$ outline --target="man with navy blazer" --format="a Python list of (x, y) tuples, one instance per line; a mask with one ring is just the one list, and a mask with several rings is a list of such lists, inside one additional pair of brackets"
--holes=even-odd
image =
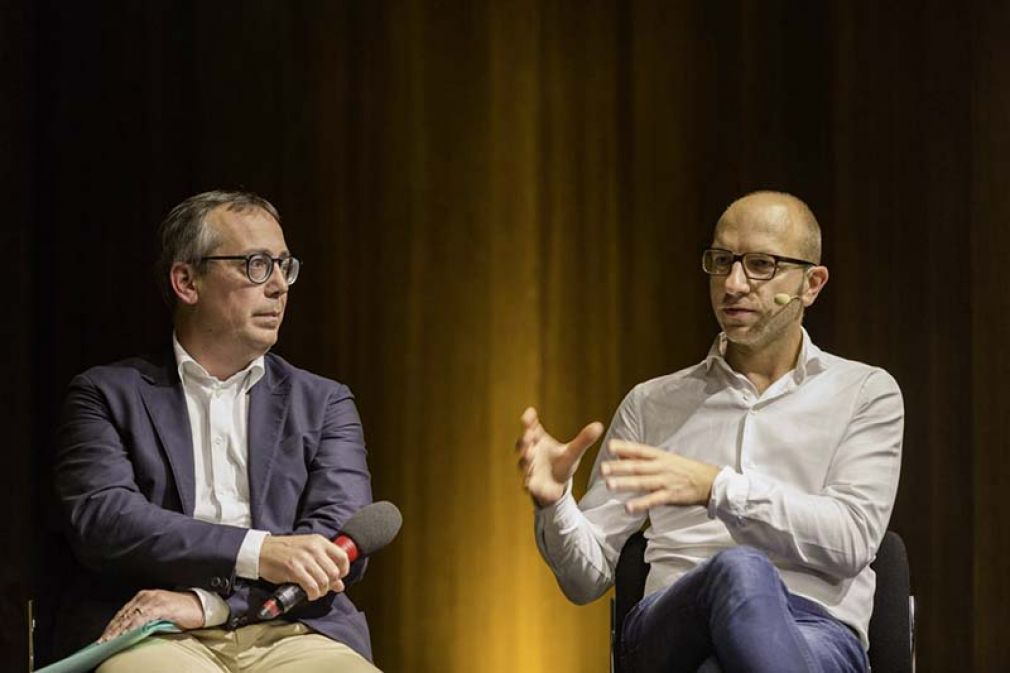
[[(159, 280), (174, 312), (173, 347), (160, 358), (137, 358), (89, 370), (72, 381), (59, 434), (56, 480), (79, 570), (64, 598), (57, 624), (57, 643), (73, 648), (99, 637), (107, 639), (154, 619), (174, 620), (184, 633), (155, 637), (104, 662), (98, 673), (205, 671), (374, 671), (366, 620), (342, 591), (364, 573), (364, 560), (350, 564), (347, 555), (331, 541), (351, 515), (372, 500), (360, 418), (348, 387), (295, 367), (269, 351), (278, 337), (290, 285), (297, 279), (300, 263), (288, 251), (275, 207), (259, 196), (238, 192), (207, 192), (183, 201), (162, 223)], [(310, 599), (281, 620), (257, 623), (255, 612), (277, 583), (299, 583)]]

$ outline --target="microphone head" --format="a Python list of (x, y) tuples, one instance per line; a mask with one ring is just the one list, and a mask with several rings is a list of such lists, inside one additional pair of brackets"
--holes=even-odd
[(781, 293), (774, 295), (773, 299), (775, 303), (781, 306), (784, 306), (790, 303), (793, 299), (797, 299), (798, 297), (789, 295), (785, 293)]
[(379, 501), (366, 506), (354, 514), (346, 523), (340, 532), (353, 540), (361, 556), (367, 556), (389, 544), (397, 536), (402, 524), (402, 515), (395, 505), (387, 501)]

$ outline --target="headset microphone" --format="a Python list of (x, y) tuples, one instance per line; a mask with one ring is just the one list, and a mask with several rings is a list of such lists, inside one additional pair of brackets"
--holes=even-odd
[(800, 296), (796, 295), (791, 295), (784, 293), (781, 293), (774, 295), (773, 299), (775, 303), (781, 306), (785, 306), (795, 299), (800, 299)]

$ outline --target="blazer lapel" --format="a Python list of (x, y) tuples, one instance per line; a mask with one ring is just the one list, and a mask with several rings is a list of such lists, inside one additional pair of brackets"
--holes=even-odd
[[(143, 373), (147, 385), (141, 387), (141, 395), (150, 418), (160, 439), (172, 472), (183, 512), (192, 517), (195, 504), (195, 486), (193, 444), (189, 417), (184, 392), (176, 371), (169, 364)], [(174, 357), (169, 361), (174, 365)]]
[(290, 389), (290, 382), (271, 357), (266, 355), (264, 377), (249, 391), (250, 399), (248, 414), (248, 469), (251, 519), (254, 528), (260, 520), (267, 486), (276, 456), (280, 435), (288, 410), (288, 396)]

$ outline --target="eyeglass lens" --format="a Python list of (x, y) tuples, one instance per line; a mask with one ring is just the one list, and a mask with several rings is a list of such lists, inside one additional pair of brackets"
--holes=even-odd
[[(269, 278), (273, 270), (274, 260), (267, 254), (255, 254), (248, 259), (247, 272), (251, 281), (255, 283), (263, 283)], [(300, 265), (297, 259), (293, 257), (287, 257), (277, 261), (288, 285), (293, 284), (297, 278)]]
[[(773, 256), (760, 253), (746, 253), (741, 256), (742, 264), (746, 275), (752, 279), (768, 279), (774, 276), (776, 268), (776, 262)], [(703, 270), (712, 275), (728, 275), (731, 271), (736, 256), (728, 251), (710, 249), (705, 251), (703, 258)]]

